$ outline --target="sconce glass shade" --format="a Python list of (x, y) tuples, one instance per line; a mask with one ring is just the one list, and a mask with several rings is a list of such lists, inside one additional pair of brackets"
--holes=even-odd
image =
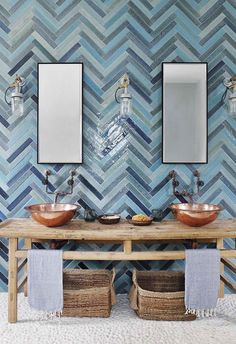
[[(116, 89), (115, 96), (117, 103), (120, 103), (120, 115), (123, 117), (132, 112), (132, 104), (131, 102), (132, 96), (129, 92), (128, 94), (128, 89), (130, 82), (129, 77), (127, 73), (125, 73), (120, 80), (118, 88)], [(122, 88), (123, 92), (118, 98), (117, 95), (118, 90), (121, 90)]]
[(132, 111), (132, 106), (131, 95), (127, 93), (123, 93), (120, 97), (120, 115), (123, 116), (124, 116), (131, 113)]
[[(23, 96), (22, 89), (25, 84), (25, 79), (22, 77), (18, 75), (16, 75), (15, 81), (6, 89), (5, 94), (5, 101), (10, 107), (11, 105), (12, 114), (18, 116), (22, 116), (24, 112), (23, 100)], [(8, 100), (8, 93), (11, 89), (10, 100), (9, 102)]]
[(12, 93), (11, 96), (11, 106), (12, 114), (16, 116), (22, 116), (24, 112), (23, 95), (22, 93)]
[(229, 92), (228, 98), (227, 101), (228, 112), (230, 116), (235, 117), (236, 117), (236, 88), (234, 87), (232, 92)]

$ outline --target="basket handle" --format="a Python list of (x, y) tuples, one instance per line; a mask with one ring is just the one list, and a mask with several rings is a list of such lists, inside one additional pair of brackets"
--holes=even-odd
[(112, 305), (116, 304), (116, 294), (114, 286), (114, 282), (116, 274), (115, 268), (112, 269), (111, 282), (110, 281), (111, 285), (111, 303)]
[(111, 284), (113, 285), (115, 279), (116, 273), (114, 266), (112, 270)]
[(132, 279), (133, 283), (135, 286), (136, 288), (138, 286), (137, 281), (137, 274), (136, 269), (133, 270)]
[(132, 277), (133, 285), (131, 287), (129, 295), (130, 303), (131, 308), (135, 310), (139, 309), (138, 308), (138, 288), (136, 274), (136, 269), (134, 269), (133, 272)]

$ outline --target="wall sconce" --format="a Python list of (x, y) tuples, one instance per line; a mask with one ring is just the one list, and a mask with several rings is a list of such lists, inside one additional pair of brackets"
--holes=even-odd
[(229, 115), (236, 117), (236, 75), (235, 75), (228, 79), (225, 79), (224, 81), (224, 85), (226, 88), (226, 89), (222, 97), (222, 101), (225, 102), (226, 102), (228, 110)]
[[(129, 92), (128, 94), (128, 87), (130, 83), (129, 77), (127, 73), (125, 73), (121, 79), (120, 79), (118, 88), (116, 89), (115, 96), (117, 103), (120, 103), (120, 112), (121, 116), (128, 115), (126, 114), (131, 113), (132, 109), (132, 101), (131, 103), (132, 96)], [(118, 96), (120, 97), (118, 98), (117, 99), (117, 94), (120, 89), (124, 89), (124, 92)]]
[[(16, 78), (14, 82), (6, 89), (5, 94), (5, 100), (8, 105), (11, 106), (12, 114), (18, 116), (22, 116), (24, 111), (23, 101), (23, 97), (22, 88), (25, 84), (25, 79), (22, 77), (18, 75), (16, 75)], [(11, 90), (12, 88), (11, 96), (10, 94), (11, 101), (8, 101), (7, 98), (7, 94), (9, 90)]]

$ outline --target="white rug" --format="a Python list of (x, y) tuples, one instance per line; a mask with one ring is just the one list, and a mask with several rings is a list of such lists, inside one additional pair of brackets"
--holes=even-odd
[(28, 307), (27, 299), (20, 293), (18, 297), (18, 324), (7, 324), (7, 293), (0, 293), (0, 344), (74, 344), (164, 344), (236, 344), (236, 295), (230, 295), (226, 297), (218, 302), (218, 316), (215, 318), (198, 320), (191, 322), (166, 322), (150, 321), (139, 319), (135, 313), (129, 307), (128, 300), (125, 295), (118, 295), (118, 303), (113, 309), (111, 317), (106, 319), (98, 318), (63, 318), (60, 320), (37, 320), (39, 317), (37, 313)]

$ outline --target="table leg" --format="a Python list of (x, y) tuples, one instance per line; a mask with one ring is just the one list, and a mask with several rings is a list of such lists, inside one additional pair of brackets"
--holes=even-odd
[(124, 253), (126, 254), (130, 254), (132, 251), (132, 241), (128, 240), (127, 240), (123, 242)]
[(9, 255), (8, 276), (8, 321), (11, 323), (15, 323), (17, 320), (17, 258), (15, 257), (15, 253), (17, 249), (18, 243), (18, 239), (16, 238), (10, 238), (9, 241)]
[[(216, 242), (216, 247), (219, 249), (223, 249), (224, 247), (224, 239), (220, 238), (218, 238)], [(223, 298), (224, 296), (224, 283), (221, 279), (220, 281), (219, 298)], [(221, 261), (220, 266), (220, 274), (223, 275), (224, 273), (224, 265)]]
[[(26, 281), (24, 285), (24, 296), (27, 297), (28, 295), (27, 290), (28, 278), (27, 269), (28, 263), (26, 258), (26, 263), (24, 268), (26, 277)], [(25, 241), (24, 248), (28, 250), (29, 249), (31, 249), (32, 245), (32, 240), (30, 239), (25, 239)]]

